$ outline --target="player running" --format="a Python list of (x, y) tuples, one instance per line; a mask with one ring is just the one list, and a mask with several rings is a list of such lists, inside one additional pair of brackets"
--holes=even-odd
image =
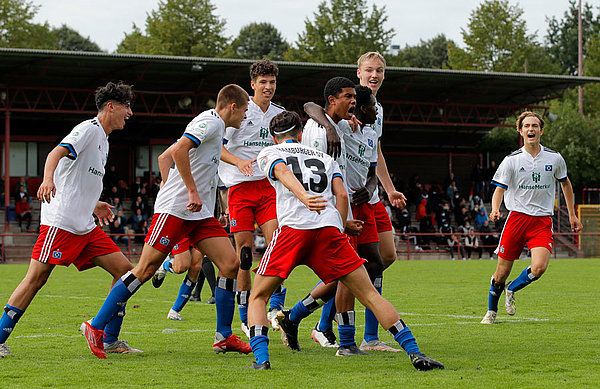
[[(114, 276), (113, 284), (133, 266), (116, 245), (94, 221), (94, 214), (98, 219), (100, 226), (107, 225), (113, 220), (112, 206), (99, 200), (103, 187), (102, 181), (109, 150), (108, 136), (114, 131), (123, 129), (126, 121), (133, 115), (131, 105), (134, 95), (131, 85), (110, 82), (96, 90), (95, 101), (98, 111), (97, 116), (79, 124), (48, 154), (45, 165), (43, 181), (38, 190), (37, 196), (42, 201), (40, 233), (33, 248), (32, 257), (27, 274), (9, 298), (0, 321), (0, 356), (11, 355), (10, 351), (5, 342), (37, 293), (44, 285), (56, 265), (68, 266), (73, 263), (80, 272), (98, 265)], [(107, 353), (138, 353), (142, 351), (130, 347), (126, 341), (118, 339), (125, 313), (125, 303), (107, 316), (97, 341)]]
[(187, 236), (198, 249), (212, 260), (219, 270), (216, 293), (217, 326), (213, 348), (217, 353), (232, 351), (247, 353), (251, 351), (249, 345), (232, 333), (231, 326), (235, 304), (236, 279), (239, 262), (226, 232), (207, 207), (203, 205), (203, 199), (210, 199), (210, 182), (216, 173), (226, 127), (239, 128), (248, 106), (248, 95), (239, 85), (231, 84), (222, 88), (217, 96), (216, 108), (203, 112), (189, 123), (183, 135), (173, 147), (172, 154), (175, 166), (169, 174), (169, 178), (159, 192), (155, 204), (155, 213), (137, 266), (123, 275), (113, 287), (100, 310), (90, 323), (85, 322), (85, 334), (90, 350), (99, 358), (106, 358), (101, 339), (104, 327), (108, 321), (131, 296), (152, 276), (176, 243)]
[(400, 318), (395, 308), (375, 290), (363, 265), (364, 260), (360, 259), (349, 243), (347, 237), (343, 232), (348, 209), (348, 198), (339, 167), (332, 158), (322, 152), (298, 143), (302, 137), (302, 127), (299, 116), (293, 112), (286, 111), (276, 116), (269, 125), (277, 145), (265, 148), (258, 156), (259, 166), (276, 190), (279, 226), (256, 271), (253, 292), (249, 304), (250, 343), (256, 359), (252, 366), (256, 370), (271, 369), (268, 348), (268, 322), (265, 310), (267, 299), (297, 265), (303, 264), (309, 266), (326, 284), (340, 279), (361, 302), (372, 309), (384, 327), (406, 351), (415, 368), (420, 370), (443, 369), (444, 365), (421, 353), (410, 330)]
[[(523, 140), (523, 147), (507, 156), (499, 166), (491, 183), (496, 186), (492, 199), (492, 208), (489, 219), (493, 222), (500, 218), (500, 207), (503, 197), (509, 213), (497, 248), (495, 252), (498, 256), (497, 268), (491, 279), (488, 301), (488, 311), (480, 323), (485, 324), (494, 324), (497, 315), (499, 298), (504, 290), (506, 291), (505, 307), (507, 314), (514, 315), (516, 311), (514, 294), (541, 277), (547, 269), (553, 245), (552, 216), (554, 211), (555, 195), (555, 181), (559, 181), (564, 195), (572, 231), (577, 232), (581, 231), (583, 226), (575, 214), (573, 188), (567, 176), (567, 169), (565, 161), (559, 153), (541, 145), (540, 141), (544, 131), (544, 121), (539, 114), (532, 112), (522, 112), (517, 121), (517, 128)], [(525, 245), (531, 250), (531, 265), (524, 269), (514, 281), (505, 284), (514, 263), (519, 257)]]

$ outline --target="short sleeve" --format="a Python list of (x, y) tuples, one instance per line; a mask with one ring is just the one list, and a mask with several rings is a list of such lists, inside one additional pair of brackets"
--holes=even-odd
[(92, 127), (76, 127), (58, 144), (68, 149), (72, 155), (72, 159), (76, 159), (79, 154), (84, 150), (91, 141), (94, 132)]
[(199, 118), (189, 123), (183, 135), (194, 142), (195, 146), (197, 147), (203, 142), (207, 139), (213, 136), (218, 130), (217, 126), (208, 118), (204, 117), (205, 118)]
[(567, 168), (566, 163), (562, 155), (558, 154), (558, 155), (555, 172), (554, 173), (555, 178), (560, 182), (565, 182), (567, 179)]
[(511, 176), (510, 161), (506, 156), (501, 164), (500, 164), (493, 177), (491, 184), (500, 187), (507, 190), (511, 181)]
[(324, 153), (327, 153), (327, 145), (326, 132), (324, 128), (313, 121), (309, 121), (305, 127), (302, 137), (302, 144), (318, 150)]
[(285, 162), (285, 161), (279, 152), (276, 147), (270, 146), (263, 149), (259, 154), (257, 158), (257, 162), (260, 170), (263, 174), (266, 177), (273, 180), (277, 180), (276, 179), (273, 173), (273, 169), (276, 164), (280, 162)]

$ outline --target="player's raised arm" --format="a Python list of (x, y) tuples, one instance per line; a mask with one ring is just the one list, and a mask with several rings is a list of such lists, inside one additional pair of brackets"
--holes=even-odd
[(201, 210), (202, 206), (202, 200), (199, 195), (195, 182), (191, 173), (190, 161), (189, 156), (189, 151), (196, 146), (194, 142), (185, 136), (183, 136), (177, 143), (173, 145), (172, 153), (171, 154), (184, 183), (188, 191), (189, 201), (187, 209), (192, 212), (197, 212)]

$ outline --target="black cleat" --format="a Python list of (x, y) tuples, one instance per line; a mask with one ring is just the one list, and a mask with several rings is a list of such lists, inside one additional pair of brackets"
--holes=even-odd
[(289, 320), (289, 316), (290, 312), (288, 309), (283, 311), (279, 311), (276, 317), (276, 319), (279, 324), (281, 334), (281, 338), (284, 344), (291, 350), (300, 351), (298, 340), (298, 324), (294, 323)]
[(356, 343), (351, 344), (353, 345), (347, 346), (339, 346), (337, 351), (335, 355), (338, 356), (346, 356), (365, 355), (370, 355), (365, 352), (361, 350), (357, 347)]
[(254, 369), (255, 370), (271, 370), (270, 362), (268, 361), (266, 361), (261, 364), (257, 364), (256, 362), (257, 361), (253, 362), (250, 368)]
[(163, 269), (162, 264), (161, 265), (157, 270), (153, 276), (151, 280), (152, 284), (155, 288), (159, 288), (163, 283), (167, 272)]
[(417, 370), (422, 371), (426, 371), (436, 369), (444, 369), (444, 365), (441, 363), (429, 357), (422, 353), (410, 353), (409, 357), (413, 365)]

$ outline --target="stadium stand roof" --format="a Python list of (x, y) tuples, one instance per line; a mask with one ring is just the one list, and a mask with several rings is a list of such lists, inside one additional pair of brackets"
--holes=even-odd
[[(134, 118), (128, 123), (129, 131), (123, 133), (124, 139), (139, 140), (146, 138), (177, 138), (190, 118), (213, 104), (219, 89), (227, 83), (238, 83), (250, 92), (248, 68), (253, 61), (249, 60), (53, 51), (0, 48), (0, 112), (11, 111), (11, 121), (18, 123), (19, 131), (32, 135), (42, 134), (38, 120), (78, 122), (96, 111), (93, 100), (94, 89), (110, 80), (122, 80), (134, 84), (137, 95), (134, 107)], [(600, 82), (600, 78), (547, 75), (480, 72), (387, 67), (385, 82), (377, 98), (384, 105), (386, 150), (471, 150), (477, 139), (496, 126), (509, 126), (506, 121), (525, 108), (547, 111), (542, 102), (561, 96), (567, 88), (594, 82)], [(300, 111), (305, 101), (322, 101), (323, 86), (328, 79), (335, 76), (345, 76), (356, 81), (356, 65), (277, 62), (280, 68), (276, 101), (290, 109)]]

